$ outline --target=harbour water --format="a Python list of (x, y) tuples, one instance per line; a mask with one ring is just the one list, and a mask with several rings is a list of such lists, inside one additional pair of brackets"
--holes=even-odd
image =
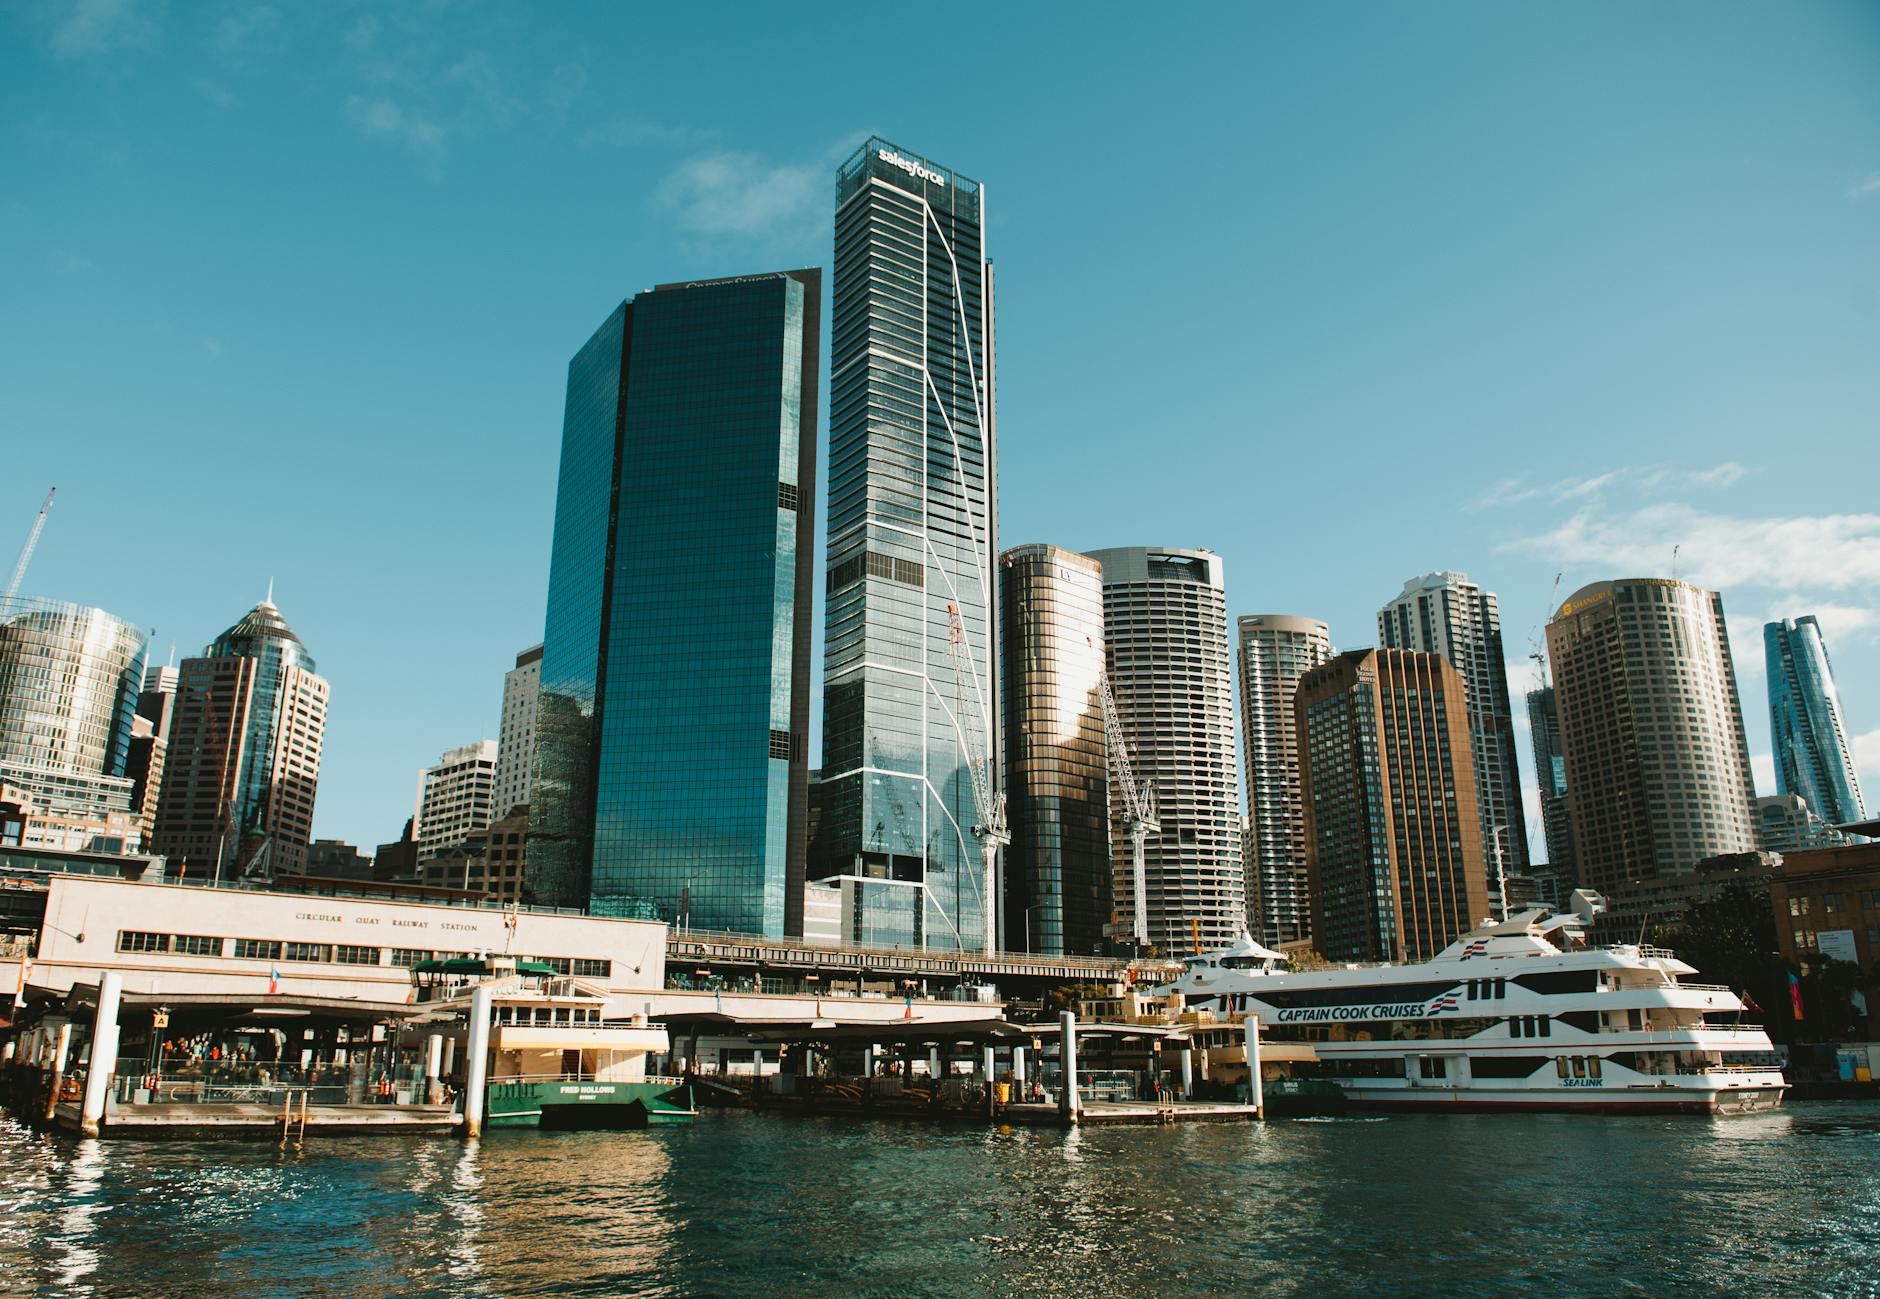
[(1880, 1295), (1880, 1105), (1800, 1103), (1771, 1114), (1731, 1119), (1451, 1114), (1154, 1128), (993, 1130), (730, 1113), (706, 1115), (695, 1127), (640, 1133), (499, 1134), (474, 1145), (438, 1138), (324, 1138), (285, 1154), (269, 1142), (82, 1142), (35, 1133), (0, 1115), (0, 1293), (69, 1295), (885, 1295), (1619, 1295)]

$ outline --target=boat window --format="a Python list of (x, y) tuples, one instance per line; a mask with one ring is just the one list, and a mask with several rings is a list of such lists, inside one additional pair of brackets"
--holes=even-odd
[(1551, 1035), (1551, 1017), (1542, 1016), (1537, 1018), (1537, 1023), (1539, 1032), (1539, 1036), (1546, 1037)]
[(1555, 1057), (1557, 1073), (1560, 1078), (1565, 1079), (1568, 1075), (1568, 1063), (1566, 1057)]
[(1534, 992), (1546, 995), (1571, 994), (1595, 991), (1597, 977), (1595, 971), (1555, 971), (1519, 975), (1514, 977), (1514, 983)]
[(1601, 1077), (1602, 1062), (1600, 1057), (1588, 1057), (1588, 1072), (1590, 1077), (1596, 1079)]
[(1510, 1056), (1498, 1055), (1471, 1057), (1470, 1066), (1472, 1075), (1477, 1078), (1526, 1078), (1544, 1066), (1547, 1058), (1539, 1056)]
[(554, 1016), (556, 1024), (567, 1024), (571, 1022), (570, 1010), (566, 1007), (560, 1007), (555, 1009)]
[(1513, 1017), (1508, 1020), (1509, 1030), (1509, 1036), (1517, 1038), (1523, 1036), (1523, 1021), (1521, 1017)]
[(1506, 978), (1497, 978), (1493, 980), (1494, 986), (1494, 998), (1501, 999), (1505, 998), (1506, 990)]
[(1575, 1056), (1571, 1058), (1573, 1078), (1584, 1078), (1586, 1074), (1586, 1062), (1585, 1057)]

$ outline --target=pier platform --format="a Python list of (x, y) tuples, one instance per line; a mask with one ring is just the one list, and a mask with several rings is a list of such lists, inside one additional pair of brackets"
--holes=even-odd
[[(1154, 1125), (1194, 1122), (1250, 1122), (1260, 1117), (1258, 1107), (1242, 1103), (1184, 1100), (1158, 1101), (1085, 1101), (1077, 1117), (1077, 1126), (1137, 1124)], [(1014, 1103), (999, 1109), (993, 1121), (1028, 1126), (1067, 1126), (1067, 1121), (1055, 1104)]]
[[(107, 1112), (104, 1128), (109, 1137), (189, 1138), (203, 1136), (280, 1137), (283, 1129), (282, 1108), (260, 1103), (114, 1105)], [(295, 1109), (293, 1125), (295, 1136), (415, 1133), (446, 1135), (456, 1132), (457, 1122), (451, 1106), (407, 1105), (313, 1105), (305, 1107), (303, 1130), (300, 1109)], [(81, 1131), (79, 1105), (62, 1101), (54, 1111), (53, 1124), (73, 1133)]]

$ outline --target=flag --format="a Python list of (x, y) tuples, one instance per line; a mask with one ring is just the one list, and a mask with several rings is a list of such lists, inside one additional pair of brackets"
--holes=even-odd
[(1742, 997), (1742, 1001), (1745, 1008), (1759, 1015), (1766, 1013), (1762, 1007), (1758, 1004), (1750, 993), (1746, 990)]
[(905, 999), (903, 1019), (911, 1019), (913, 1016), (911, 995)]
[(1798, 1022), (1804, 1018), (1804, 1006), (1803, 997), (1798, 978), (1791, 971), (1788, 975), (1789, 987), (1794, 1017)]
[(270, 966), (269, 981), (267, 991), (270, 995), (277, 994), (280, 990), (280, 974), (277, 968)]

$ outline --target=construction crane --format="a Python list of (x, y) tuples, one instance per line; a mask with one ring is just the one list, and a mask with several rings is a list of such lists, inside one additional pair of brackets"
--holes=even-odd
[(21, 552), (4, 593), (0, 595), (0, 613), (10, 608), (21, 586), (29, 563), (41, 534), (56, 491), (56, 485), (49, 491), (36, 518), (24, 547)]
[[(953, 660), (957, 685), (955, 726), (966, 753), (977, 820), (970, 830), (980, 841), (984, 865), (982, 915), (986, 952), (997, 952), (997, 854), (1000, 847), (1010, 842), (1004, 793), (993, 790), (986, 736), (990, 729), (990, 713), (957, 604), (949, 603), (949, 653)], [(979, 725), (977, 733), (970, 732), (963, 719), (969, 704)]]
[(1116, 785), (1122, 791), (1123, 805), (1121, 821), (1132, 842), (1133, 937), (1141, 952), (1149, 951), (1146, 893), (1145, 845), (1147, 837), (1160, 831), (1154, 787), (1149, 780), (1136, 781), (1128, 744), (1106, 670), (1099, 670), (1099, 687), (1106, 737), (1106, 749)]
[(1557, 571), (1550, 594), (1543, 619), (1530, 638), (1530, 653), (1528, 657), (1536, 663), (1539, 680), (1537, 686), (1544, 689), (1549, 683), (1545, 650), (1545, 623), (1551, 619), (1557, 606), (1558, 593), (1564, 574)]

